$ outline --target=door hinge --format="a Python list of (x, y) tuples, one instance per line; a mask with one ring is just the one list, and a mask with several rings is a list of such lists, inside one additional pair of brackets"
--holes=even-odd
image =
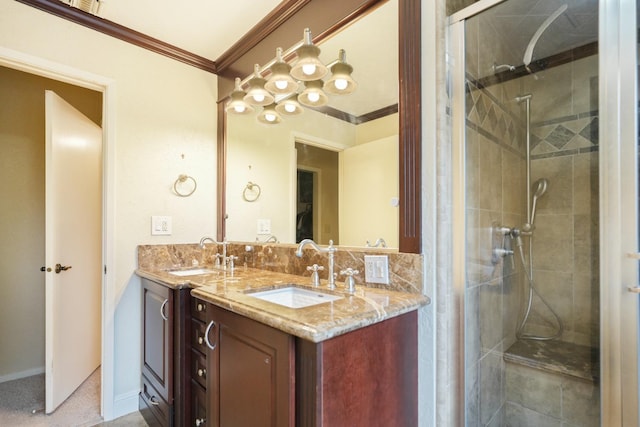
[(107, 272), (107, 267), (108, 266), (104, 265), (104, 273), (106, 276)]

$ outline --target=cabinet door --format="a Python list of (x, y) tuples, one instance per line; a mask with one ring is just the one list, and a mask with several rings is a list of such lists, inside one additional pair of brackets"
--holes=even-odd
[(294, 425), (293, 359), (293, 338), (287, 334), (262, 324), (210, 305), (207, 309), (211, 317), (208, 339), (214, 348), (207, 356), (208, 369), (207, 389), (212, 425), (227, 426), (277, 427)]
[(166, 287), (143, 278), (142, 283), (143, 317), (143, 336), (142, 363), (142, 373), (168, 404), (172, 404), (173, 396), (173, 333), (172, 320), (174, 315), (173, 310), (173, 291)]

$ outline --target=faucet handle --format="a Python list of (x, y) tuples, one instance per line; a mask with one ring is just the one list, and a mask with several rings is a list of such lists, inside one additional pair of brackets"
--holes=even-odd
[(231, 255), (229, 256), (228, 257), (229, 267), (232, 271), (234, 268), (234, 263), (238, 258), (238, 256)]
[(307, 266), (307, 271), (312, 271), (311, 278), (313, 287), (317, 287), (320, 285), (320, 281), (318, 271), (320, 271), (324, 270), (324, 267), (316, 264), (311, 265), (313, 266)]
[(341, 270), (340, 274), (347, 277), (345, 279), (345, 284), (346, 292), (350, 293), (351, 294), (355, 293), (355, 281), (353, 277), (355, 275), (359, 274), (359, 271), (350, 267), (343, 270)]

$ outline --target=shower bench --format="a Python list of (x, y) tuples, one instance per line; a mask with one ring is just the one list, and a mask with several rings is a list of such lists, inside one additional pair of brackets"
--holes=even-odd
[(559, 341), (518, 340), (504, 354), (506, 377), (506, 391), (505, 417), (508, 425), (547, 425), (562, 423), (569, 425), (592, 426), (600, 426), (599, 371), (599, 356), (597, 348)]

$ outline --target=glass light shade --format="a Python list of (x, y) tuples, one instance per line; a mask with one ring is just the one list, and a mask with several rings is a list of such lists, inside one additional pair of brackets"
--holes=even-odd
[(241, 89), (240, 84), (240, 79), (236, 77), (234, 90), (230, 96), (230, 100), (225, 108), (226, 113), (239, 114), (249, 114), (254, 111), (253, 107), (244, 101), (245, 92)]
[(312, 107), (318, 107), (326, 105), (328, 102), (328, 98), (326, 94), (322, 91), (323, 84), (322, 80), (317, 80), (313, 81), (305, 82), (305, 90), (298, 96), (298, 100), (301, 104)]
[(291, 76), (296, 79), (302, 81), (310, 81), (322, 79), (328, 72), (328, 70), (324, 64), (319, 60), (320, 49), (313, 44), (310, 31), (307, 27), (304, 31), (303, 43), (296, 51), (298, 58), (290, 72)]
[(256, 63), (254, 67), (254, 76), (248, 81), (249, 88), (243, 99), (248, 103), (255, 106), (264, 106), (272, 104), (275, 100), (272, 94), (267, 90), (264, 87), (266, 80), (261, 77), (259, 67)]
[(290, 94), (298, 90), (299, 85), (297, 81), (290, 76), (291, 66), (282, 60), (282, 48), (277, 48), (276, 61), (270, 68), (272, 74), (266, 83), (264, 87), (274, 95), (285, 95)]
[(267, 124), (276, 124), (281, 122), (281, 118), (279, 114), (275, 108), (275, 104), (271, 104), (264, 107), (262, 111), (258, 116), (258, 120), (262, 123)]
[(300, 114), (304, 111), (302, 107), (294, 98), (290, 98), (282, 101), (275, 107), (276, 111), (283, 115), (291, 116)]
[(338, 62), (331, 66), (332, 77), (324, 83), (324, 89), (327, 93), (339, 95), (344, 94), (349, 94), (355, 91), (357, 84), (351, 76), (353, 70), (352, 66), (346, 63), (346, 55), (345, 51), (341, 49), (339, 54), (339, 58)]
[(297, 51), (298, 59), (292, 68), (290, 73), (293, 78), (303, 81), (310, 81), (322, 79), (328, 72), (328, 70), (324, 64), (319, 60), (320, 49), (313, 45), (302, 45)]

